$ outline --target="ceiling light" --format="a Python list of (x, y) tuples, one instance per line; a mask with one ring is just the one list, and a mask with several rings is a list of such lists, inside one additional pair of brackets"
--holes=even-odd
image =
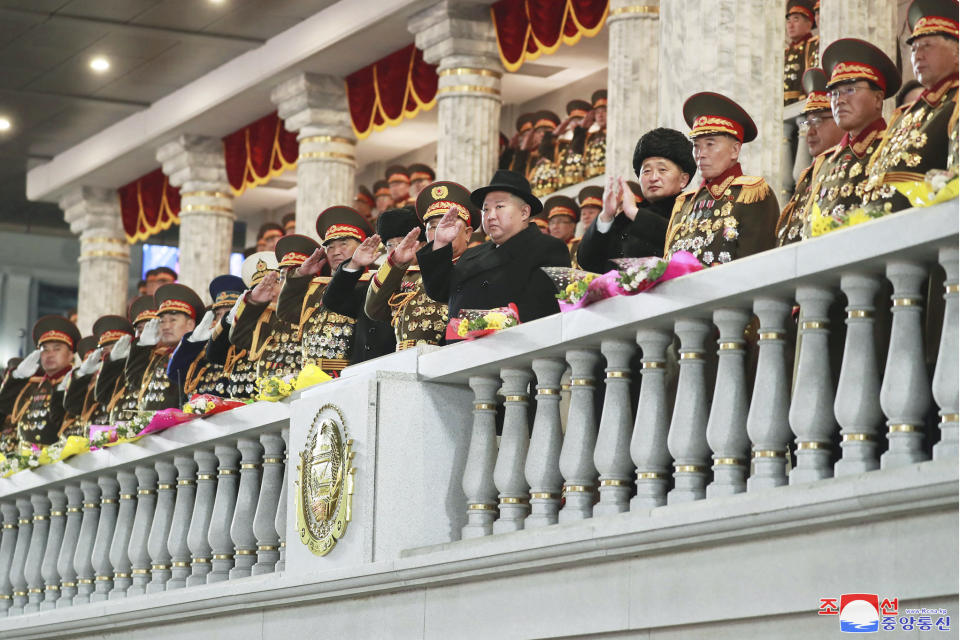
[(8, 118), (4, 117), (0, 117), (0, 132), (4, 132), (10, 130), (12, 126), (11, 122)]
[(101, 73), (107, 71), (110, 67), (110, 62), (106, 57), (100, 56), (92, 58), (89, 64), (91, 69), (97, 72)]
[(215, 5), (219, 5), (224, 4), (224, 1), (226, 0), (209, 0), (210, 3)]

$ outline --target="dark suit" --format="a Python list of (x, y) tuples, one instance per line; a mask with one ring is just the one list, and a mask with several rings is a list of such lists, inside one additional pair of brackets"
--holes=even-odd
[(637, 214), (633, 222), (625, 214), (619, 214), (614, 218), (611, 228), (605, 233), (600, 233), (597, 229), (598, 216), (591, 224), (584, 234), (577, 252), (577, 262), (585, 270), (600, 273), (604, 273), (618, 266), (610, 260), (615, 258), (634, 257), (662, 256), (668, 222), (674, 205), (675, 195), (655, 202), (644, 202), (639, 205)]
[(360, 281), (365, 272), (359, 271), (351, 272), (343, 269), (344, 262), (338, 268), (323, 293), (322, 302), (324, 307), (336, 313), (355, 319), (354, 336), (350, 356), (350, 364), (355, 364), (396, 351), (396, 341), (393, 328), (390, 324), (372, 320), (363, 311), (370, 278)]
[(417, 256), (426, 292), (433, 300), (449, 303), (449, 318), (456, 318), (461, 309), (488, 309), (506, 306), (511, 302), (517, 305), (521, 322), (526, 322), (558, 312), (557, 290), (550, 278), (542, 271), (541, 267), (557, 266), (570, 267), (570, 257), (567, 245), (560, 240), (542, 233), (532, 224), (499, 246), (491, 242), (467, 249), (455, 264), (452, 260), (452, 246), (448, 245), (434, 252), (431, 242), (418, 252)]

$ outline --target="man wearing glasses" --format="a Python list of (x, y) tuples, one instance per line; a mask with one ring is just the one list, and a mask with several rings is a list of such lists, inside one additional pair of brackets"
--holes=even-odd
[(803, 77), (803, 86), (807, 96), (803, 111), (805, 119), (801, 124), (806, 130), (806, 142), (811, 156), (815, 160), (800, 175), (792, 198), (783, 209), (776, 228), (777, 246), (782, 246), (801, 240), (804, 228), (809, 224), (809, 203), (812, 190), (812, 177), (827, 156), (823, 152), (839, 143), (843, 133), (832, 117), (831, 106), (826, 90), (827, 78), (822, 69), (814, 68), (806, 71)]

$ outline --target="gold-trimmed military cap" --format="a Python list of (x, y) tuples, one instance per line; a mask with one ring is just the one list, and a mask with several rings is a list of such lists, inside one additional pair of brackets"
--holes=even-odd
[(153, 296), (149, 295), (140, 295), (131, 302), (128, 312), (128, 318), (133, 325), (150, 320), (157, 317), (156, 305)]
[(871, 82), (882, 90), (885, 98), (895, 95), (901, 84), (901, 76), (894, 63), (883, 51), (866, 41), (854, 38), (845, 38), (834, 41), (824, 49), (821, 57), (822, 67), (829, 78), (825, 89), (829, 91), (838, 85), (863, 80)]
[(408, 169), (402, 165), (391, 165), (386, 171), (385, 176), (387, 183), (396, 182), (404, 182), (409, 184), (410, 180), (410, 177)]
[(416, 163), (410, 165), (408, 169), (410, 181), (422, 180), (427, 179), (425, 180), (435, 181), (435, 171), (429, 166), (422, 163)]
[(154, 300), (157, 305), (157, 317), (166, 313), (180, 312), (195, 320), (199, 320), (205, 311), (205, 306), (199, 295), (188, 286), (176, 282), (160, 286), (154, 294)]
[(373, 197), (390, 196), (389, 183), (385, 180), (379, 180), (374, 182), (373, 187)]
[(33, 328), (32, 332), (34, 343), (37, 348), (48, 342), (61, 342), (68, 345), (73, 352), (77, 350), (81, 335), (76, 325), (63, 316), (55, 315), (47, 315), (38, 319)]
[(831, 105), (826, 89), (827, 77), (822, 68), (811, 68), (804, 72), (802, 79), (802, 86), (807, 95), (805, 104), (803, 109), (803, 113), (808, 113), (825, 110), (831, 110)]
[(213, 302), (212, 309), (229, 308), (233, 306), (246, 288), (244, 282), (240, 277), (229, 274), (225, 274), (216, 277), (209, 283), (209, 293)]
[(560, 123), (560, 119), (557, 114), (549, 110), (542, 110), (534, 113), (534, 123), (533, 128), (535, 129), (543, 127), (556, 128)]
[(689, 97), (683, 105), (683, 113), (686, 123), (691, 127), (690, 138), (695, 138), (707, 135), (727, 134), (744, 143), (754, 140), (757, 135), (757, 128), (749, 114), (735, 102), (726, 96), (712, 92), (700, 92)]
[(581, 118), (585, 117), (592, 108), (591, 104), (585, 100), (579, 99), (575, 99), (568, 102), (566, 106), (566, 112), (568, 116)]
[(276, 271), (278, 268), (278, 261), (274, 251), (263, 251), (252, 254), (245, 259), (241, 266), (241, 277), (245, 285), (249, 288), (253, 288), (271, 271)]
[(816, 25), (814, 4), (813, 4), (812, 0), (788, 0), (786, 14), (786, 18), (793, 14), (798, 14), (808, 19), (812, 24)]
[(520, 115), (516, 121), (516, 128), (519, 133), (524, 133), (532, 129), (536, 118), (536, 112), (529, 112)]
[(458, 183), (447, 181), (439, 181), (427, 185), (418, 195), (416, 203), (416, 212), (423, 224), (433, 217), (442, 216), (451, 208), (455, 209), (457, 214), (467, 225), (476, 230), (481, 226), (481, 214), (479, 210), (470, 199), (470, 191)]
[(906, 41), (909, 45), (917, 38), (929, 35), (941, 35), (958, 39), (958, 0), (915, 0), (908, 9), (907, 20), (911, 33)]
[(580, 207), (572, 198), (562, 195), (553, 195), (545, 201), (543, 211), (548, 221), (557, 216), (568, 216), (575, 222), (579, 221), (580, 217)]
[(274, 251), (275, 259), (278, 267), (298, 267), (310, 257), (320, 246), (314, 239), (304, 235), (298, 234), (292, 234), (283, 237), (278, 241)]
[(82, 337), (78, 343), (77, 353), (81, 359), (85, 358), (93, 349), (97, 348), (97, 342), (95, 336), (90, 335)]
[(578, 195), (579, 207), (592, 206), (598, 207), (602, 209), (603, 205), (603, 187), (593, 185), (582, 188)]
[(93, 333), (96, 340), (96, 346), (101, 347), (114, 343), (125, 335), (134, 336), (134, 328), (132, 323), (128, 319), (118, 315), (106, 315), (97, 319), (93, 326)]
[[(373, 195), (367, 187), (363, 185), (360, 185), (357, 190), (357, 193), (354, 199), (360, 201), (367, 203), (370, 207), (375, 207), (375, 200)], [(389, 189), (388, 185), (387, 187), (388, 191)]]
[(607, 107), (607, 89), (600, 89), (593, 92), (591, 99), (592, 108)]
[(346, 238), (353, 238), (360, 242), (364, 241), (373, 232), (364, 217), (357, 211), (350, 207), (339, 205), (325, 209), (318, 217), (316, 223), (316, 230), (324, 246), (335, 240)]

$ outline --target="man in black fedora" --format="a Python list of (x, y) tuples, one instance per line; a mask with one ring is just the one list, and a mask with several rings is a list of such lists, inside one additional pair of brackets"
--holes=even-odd
[(451, 244), (461, 229), (462, 221), (453, 207), (442, 218), (436, 230), (435, 240), (427, 244), (417, 255), (426, 292), (433, 300), (449, 302), (449, 318), (456, 318), (461, 309), (489, 309), (516, 303), (522, 323), (559, 312), (555, 286), (540, 267), (571, 266), (567, 246), (560, 240), (541, 233), (536, 226), (528, 225), (530, 218), (541, 211), (543, 203), (531, 193), (530, 184), (522, 175), (506, 170), (497, 170), (489, 185), (471, 192), (471, 201), (482, 210), (482, 226), (492, 241), (466, 250), (455, 264)]

